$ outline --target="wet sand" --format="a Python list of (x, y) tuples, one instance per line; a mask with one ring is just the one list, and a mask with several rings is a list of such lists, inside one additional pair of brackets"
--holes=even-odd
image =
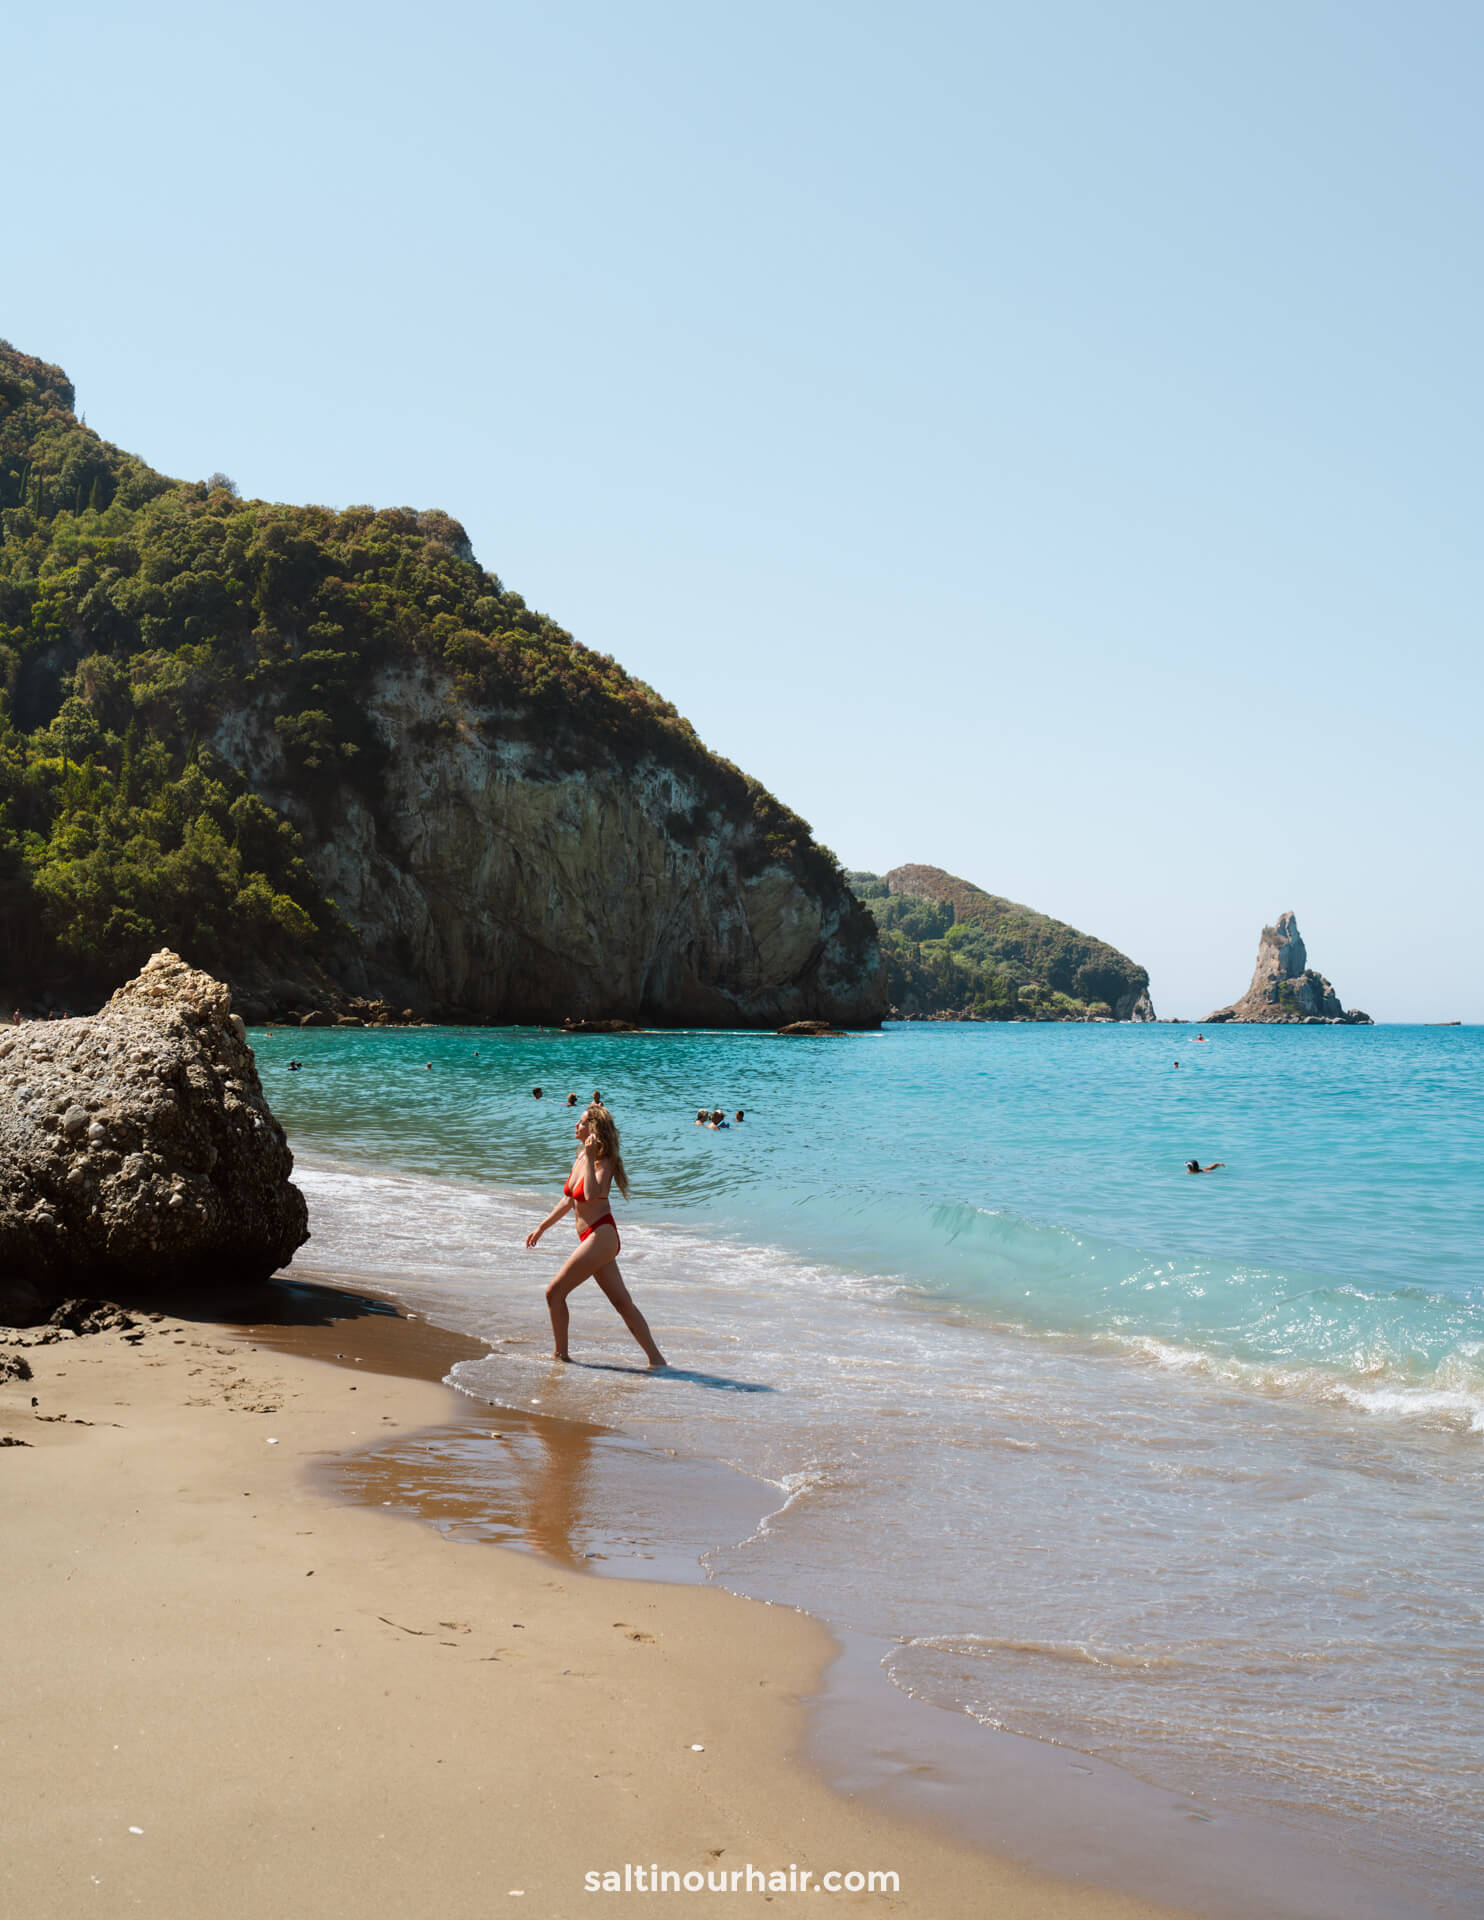
[[(533, 1522), (542, 1556), (475, 1549), (403, 1512), (334, 1495), (322, 1470), (381, 1441), (454, 1425), (495, 1431), (490, 1413), (437, 1383), (455, 1357), (482, 1349), (366, 1297), (282, 1288), (204, 1319), (139, 1319), (136, 1328), (16, 1347), (35, 1377), (0, 1385), (0, 1473), (6, 1545), (0, 1576), (9, 1650), (0, 1781), (9, 1834), (0, 1869), (7, 1910), (49, 1916), (140, 1911), (166, 1916), (481, 1916), (515, 1898), (524, 1912), (560, 1917), (602, 1909), (585, 1876), (629, 1870), (619, 1912), (714, 1912), (717, 1891), (638, 1891), (653, 1870), (737, 1878), (736, 1899), (795, 1907), (802, 1874), (892, 1872), (900, 1890), (830, 1893), (832, 1911), (1118, 1920), (1172, 1910), (1020, 1868), (827, 1784), (804, 1756), (805, 1709), (837, 1651), (823, 1628), (799, 1614), (702, 1587), (594, 1579), (550, 1551), (561, 1519)], [(594, 1436), (571, 1430), (579, 1454)]]

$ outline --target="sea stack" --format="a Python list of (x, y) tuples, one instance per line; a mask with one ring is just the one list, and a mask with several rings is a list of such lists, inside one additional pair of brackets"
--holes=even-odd
[(1345, 1011), (1328, 978), (1307, 966), (1307, 952), (1293, 913), (1287, 910), (1262, 930), (1255, 969), (1247, 992), (1237, 1002), (1206, 1015), (1205, 1024), (1232, 1022), (1297, 1024), (1373, 1024), (1370, 1016), (1358, 1010)]
[(289, 1179), (293, 1161), (282, 1129), (268, 1107), (242, 1025), (225, 986), (166, 950), (159, 953), (93, 1017), (28, 1023), (0, 1032), (0, 1322), (34, 1324), (69, 1294), (161, 1293), (224, 1281), (260, 1281), (288, 1263), (308, 1235), (305, 1199)]

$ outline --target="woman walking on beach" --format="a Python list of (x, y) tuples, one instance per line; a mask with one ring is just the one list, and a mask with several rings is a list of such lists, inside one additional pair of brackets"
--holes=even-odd
[(613, 1183), (627, 1199), (628, 1181), (620, 1153), (618, 1129), (609, 1110), (595, 1099), (578, 1119), (575, 1130), (580, 1150), (564, 1188), (564, 1199), (527, 1238), (527, 1248), (534, 1248), (546, 1230), (571, 1211), (575, 1217), (580, 1242), (545, 1289), (553, 1330), (555, 1360), (570, 1361), (568, 1296), (589, 1278), (594, 1278), (645, 1353), (652, 1368), (666, 1365), (645, 1319), (628, 1292), (616, 1262), (621, 1243), (608, 1198)]

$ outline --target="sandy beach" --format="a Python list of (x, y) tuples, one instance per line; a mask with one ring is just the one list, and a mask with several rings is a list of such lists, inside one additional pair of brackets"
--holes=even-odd
[[(703, 1589), (595, 1579), (507, 1549), (457, 1544), (424, 1522), (330, 1499), (311, 1484), (313, 1463), (385, 1435), (447, 1422), (460, 1398), (437, 1382), (449, 1338), (389, 1313), (371, 1320), (240, 1333), (198, 1320), (136, 1316), (135, 1328), (9, 1345), (33, 1376), (0, 1384), (8, 1665), (0, 1778), (9, 1834), (0, 1875), (8, 1911), (59, 1917), (79, 1914), (472, 1916), (514, 1899), (531, 1914), (713, 1910), (719, 1894), (788, 1907), (821, 1885), (843, 1908), (922, 1916), (985, 1915), (1127, 1920), (1166, 1909), (1033, 1875), (830, 1789), (802, 1760), (803, 1709), (834, 1649), (824, 1629), (800, 1614)], [(896, 1874), (898, 1890), (848, 1891), (850, 1874)], [(680, 1876), (680, 1890), (648, 1891), (654, 1869)]]

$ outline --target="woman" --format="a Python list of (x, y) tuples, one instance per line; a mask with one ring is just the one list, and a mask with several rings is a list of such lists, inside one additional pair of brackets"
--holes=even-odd
[(629, 1294), (616, 1264), (621, 1242), (608, 1199), (614, 1181), (626, 1199), (629, 1185), (620, 1153), (618, 1129), (609, 1110), (595, 1100), (577, 1120), (575, 1131), (581, 1149), (564, 1188), (564, 1199), (526, 1239), (527, 1248), (535, 1248), (545, 1231), (570, 1211), (575, 1215), (580, 1243), (547, 1286), (546, 1295), (554, 1336), (554, 1360), (570, 1361), (568, 1296), (589, 1278), (595, 1279), (655, 1368), (668, 1364), (654, 1341), (647, 1322)]

